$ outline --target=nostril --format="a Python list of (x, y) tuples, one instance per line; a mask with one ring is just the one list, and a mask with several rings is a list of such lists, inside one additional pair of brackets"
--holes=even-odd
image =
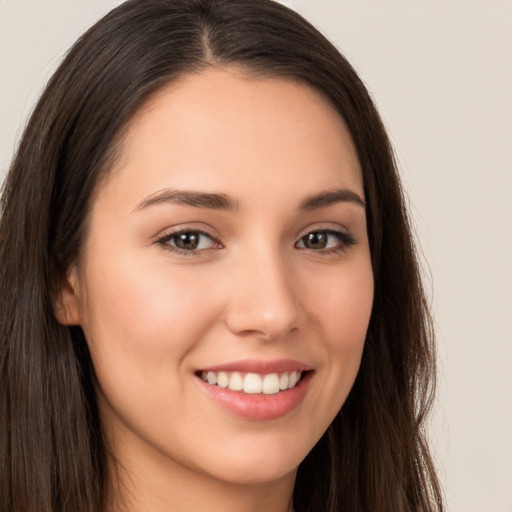
[(296, 307), (283, 307), (280, 305), (273, 307), (267, 303), (267, 305), (264, 309), (255, 305), (254, 307), (247, 303), (234, 306), (229, 312), (226, 318), (226, 322), (230, 331), (240, 336), (249, 337), (257, 337), (267, 341), (273, 341), (282, 338), (298, 328), (298, 313)]

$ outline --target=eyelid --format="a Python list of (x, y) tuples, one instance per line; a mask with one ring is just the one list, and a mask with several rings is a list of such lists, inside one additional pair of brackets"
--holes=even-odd
[(314, 232), (319, 232), (317, 231), (326, 232), (341, 233), (346, 235), (350, 235), (350, 230), (347, 228), (337, 223), (323, 222), (325, 223), (320, 222), (308, 226), (300, 231), (299, 235), (297, 236), (297, 240), (299, 240), (308, 234)]
[(194, 232), (203, 234), (217, 241), (218, 241), (218, 236), (215, 230), (209, 226), (202, 223), (194, 222), (189, 223), (182, 223), (178, 225), (168, 227), (160, 231), (160, 233), (155, 236), (155, 240), (157, 240), (170, 236), (182, 233), (190, 232)]
[[(181, 255), (196, 255), (203, 254), (211, 250), (223, 248), (223, 244), (219, 241), (218, 237), (207, 228), (203, 227), (199, 228), (192, 225), (180, 225), (167, 229), (157, 236), (154, 242), (169, 251)], [(169, 242), (174, 237), (184, 233), (196, 233), (210, 238), (214, 245), (214, 247), (199, 249), (195, 249), (185, 250), (170, 244)]]
[[(310, 226), (301, 232), (294, 246), (302, 250), (311, 250), (318, 253), (340, 252), (346, 250), (357, 243), (356, 237), (347, 229), (336, 224), (334, 228), (333, 224), (323, 224)], [(302, 242), (305, 237), (311, 233), (326, 233), (337, 238), (339, 242), (339, 246), (335, 247), (314, 250), (307, 247), (297, 247), (298, 244)]]

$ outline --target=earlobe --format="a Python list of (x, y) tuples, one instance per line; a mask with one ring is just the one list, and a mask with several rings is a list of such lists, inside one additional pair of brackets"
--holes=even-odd
[(76, 325), (81, 325), (81, 320), (79, 294), (79, 286), (78, 275), (76, 267), (72, 267), (65, 277), (62, 281), (59, 288), (58, 293), (53, 302), (54, 315), (60, 324), (69, 326)]

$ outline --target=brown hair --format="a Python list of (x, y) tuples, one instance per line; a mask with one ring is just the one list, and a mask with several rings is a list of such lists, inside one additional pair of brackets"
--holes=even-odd
[(425, 438), (424, 421), (432, 401), (435, 370), (433, 335), (401, 187), (389, 141), (370, 95), (349, 63), (320, 33), (296, 13), (271, 0), (130, 0), (109, 13), (76, 42), (50, 81), (30, 119), (7, 178), (1, 199), (0, 251), (0, 509), (6, 511), (71, 512), (104, 510), (105, 453), (94, 387), (94, 372), (81, 328), (66, 328), (57, 322), (52, 310), (52, 297), (64, 273), (78, 257), (85, 234), (87, 214), (96, 187), (110, 167), (124, 126), (152, 93), (186, 73), (198, 71), (206, 66), (236, 65), (259, 75), (285, 77), (306, 83), (325, 96), (347, 122), (363, 171), (367, 211), (367, 220), (375, 285), (374, 303), (360, 370), (348, 399), (327, 432), (299, 467), (293, 500), (297, 512), (391, 512), (431, 512), (443, 510), (441, 493)]

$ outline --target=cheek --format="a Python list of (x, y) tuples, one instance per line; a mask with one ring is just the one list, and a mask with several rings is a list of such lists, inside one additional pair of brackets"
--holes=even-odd
[(319, 335), (318, 339), (324, 344), (322, 367), (325, 371), (323, 381), (323, 402), (317, 406), (322, 409), (323, 415), (319, 410), (318, 417), (324, 417), (322, 429), (326, 429), (341, 408), (352, 387), (359, 369), (372, 307), (374, 286), (371, 266), (369, 258), (360, 260), (357, 264), (333, 269), (328, 278), (318, 279), (314, 288), (310, 290), (309, 297), (310, 316), (315, 319), (315, 326)]
[(202, 277), (199, 272), (174, 271), (164, 262), (153, 262), (132, 257), (124, 259), (120, 251), (116, 258), (103, 258), (101, 262), (90, 260), (87, 277), (87, 296), (84, 301), (84, 329), (99, 378), (104, 375), (106, 379), (111, 371), (128, 371), (133, 378), (146, 382), (161, 379), (169, 382), (169, 364), (174, 368), (179, 367), (183, 358), (200, 340), (211, 319), (217, 315), (216, 302), (211, 292), (207, 296)]
[(369, 257), (356, 260), (353, 265), (342, 266), (310, 282), (309, 291), (306, 295), (309, 299), (309, 306), (322, 330), (323, 336), (330, 350), (362, 349), (372, 309), (374, 288), (372, 271)]
[(189, 354), (193, 352), (218, 314), (215, 290), (204, 285), (205, 276), (197, 269), (193, 272), (171, 267), (161, 258), (156, 262), (125, 256), (119, 251), (115, 258), (104, 255), (100, 265), (97, 258), (90, 258), (87, 277), (88, 284), (83, 327), (91, 354), (100, 390), (102, 413), (106, 426), (114, 429), (123, 440), (129, 432), (136, 432), (141, 439), (151, 439), (155, 446), (165, 445), (176, 432), (175, 418), (184, 418), (183, 422), (190, 426), (199, 413), (190, 406), (190, 371)]

